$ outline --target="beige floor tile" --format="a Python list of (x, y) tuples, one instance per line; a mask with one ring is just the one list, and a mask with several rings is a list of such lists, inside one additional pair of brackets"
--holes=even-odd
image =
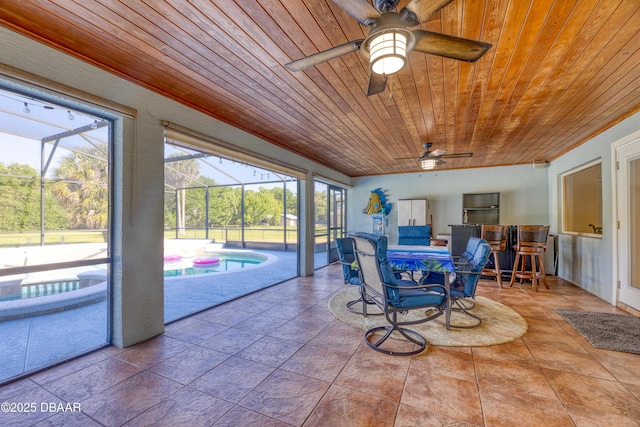
[(543, 427), (547, 426), (560, 427), (573, 427), (574, 423), (562, 404), (558, 401), (533, 397), (525, 400), (521, 399), (509, 399), (508, 395), (501, 395), (497, 399), (495, 395), (487, 396), (483, 394), (482, 403), (486, 427)]
[(348, 388), (360, 391), (394, 401), (399, 402), (401, 397), (411, 358), (389, 356), (370, 349), (366, 344), (362, 344), (335, 380), (335, 384)]
[(329, 426), (353, 427), (360, 426), (394, 426), (398, 403), (354, 390), (333, 385), (328, 391), (303, 425), (320, 427)]
[(324, 395), (331, 384), (327, 382), (283, 370), (277, 370), (247, 395), (239, 404), (243, 407), (283, 422), (295, 425), (301, 425), (307, 418)]
[(483, 420), (482, 409), (475, 379), (463, 380), (445, 375), (429, 374), (416, 369), (412, 365), (406, 384), (401, 403), (410, 406), (426, 410), (430, 410), (450, 418), (474, 424), (482, 424)]
[(640, 420), (640, 403), (637, 398), (618, 382), (570, 373), (551, 370), (544, 371), (561, 400), (566, 404), (573, 404), (583, 406), (600, 411), (612, 413)]
[[(549, 277), (550, 290), (533, 291), (528, 284), (500, 289), (494, 281), (481, 280), (478, 294), (506, 304), (524, 316), (530, 326), (526, 335), (510, 343), (486, 347), (430, 347), (423, 353), (410, 357), (393, 357), (371, 350), (364, 341), (364, 333), (338, 322), (326, 307), (332, 294), (344, 288), (339, 264), (316, 271), (313, 277), (300, 277), (167, 325), (165, 334), (126, 349), (110, 347), (0, 387), (0, 400), (7, 402), (80, 402), (83, 413), (0, 413), (0, 425), (73, 426), (114, 425), (262, 426), (269, 427), (298, 426), (518, 426), (564, 427), (640, 426), (640, 355), (596, 349), (553, 310), (557, 307), (618, 313), (612, 305), (556, 277)], [(414, 348), (405, 341), (393, 340), (390, 345)]]
[(529, 349), (533, 355), (538, 364), (543, 368), (576, 373), (611, 380), (615, 379), (590, 353), (580, 353), (542, 346), (529, 345)]

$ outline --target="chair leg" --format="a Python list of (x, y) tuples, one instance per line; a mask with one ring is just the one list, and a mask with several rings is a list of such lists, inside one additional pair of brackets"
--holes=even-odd
[[(359, 298), (355, 300), (350, 301), (346, 303), (346, 307), (349, 311), (357, 314), (361, 314), (366, 317), (367, 315), (367, 305), (365, 302), (364, 297), (364, 293), (361, 285), (359, 288)], [(353, 308), (353, 306), (358, 304), (360, 303), (362, 304), (362, 308), (363, 309), (359, 310), (357, 308)]]
[[(452, 324), (448, 325), (452, 328), (463, 329), (469, 329), (474, 328), (478, 326), (482, 323), (482, 319), (474, 314), (470, 313), (468, 310), (475, 308), (475, 302), (471, 300), (467, 299), (457, 298), (452, 298), (452, 302), (456, 307), (452, 306), (452, 310), (460, 312), (476, 320), (473, 323), (468, 325)], [(444, 325), (444, 323), (439, 321), (440, 320), (433, 321), (441, 325)], [(467, 305), (468, 302), (471, 305)]]
[(550, 289), (547, 282), (546, 277), (546, 272), (544, 266), (543, 256), (542, 254), (538, 254), (537, 256), (539, 261), (538, 260), (539, 264), (540, 272), (544, 286), (547, 288), (545, 289)]
[(531, 277), (532, 285), (535, 291), (538, 292), (538, 284), (539, 286), (538, 279), (539, 281), (538, 276), (536, 264), (536, 256), (533, 254), (530, 255), (531, 267)]
[[(417, 332), (400, 326), (397, 321), (397, 311), (389, 313), (385, 313), (388, 325), (375, 327), (371, 328), (365, 332), (365, 341), (369, 347), (377, 351), (388, 355), (399, 356), (410, 356), (418, 354), (425, 350), (427, 346), (425, 338)], [(404, 352), (381, 348), (381, 345), (391, 336), (394, 331), (397, 332), (408, 341), (419, 347), (414, 350)], [(426, 318), (418, 322), (409, 322), (409, 324), (426, 322), (434, 319), (443, 314), (443, 310), (438, 310), (432, 314), (426, 314)], [(383, 331), (383, 336), (374, 342), (370, 339)]]
[(543, 255), (538, 255), (538, 256), (540, 259), (540, 274), (542, 274), (542, 284), (543, 282), (545, 288), (550, 289), (549, 286), (549, 284), (547, 282), (547, 274), (545, 270), (544, 269), (544, 264)]
[[(381, 312), (373, 313), (368, 313), (368, 305), (376, 305), (375, 302), (370, 300), (364, 291), (364, 289), (361, 285), (359, 291), (360, 296), (358, 299), (350, 301), (346, 303), (346, 307), (350, 312), (363, 315), (364, 317), (376, 315), (381, 315), (385, 313)], [(362, 310), (352, 307), (360, 303), (362, 306)]]
[[(427, 345), (424, 337), (415, 331), (400, 327), (396, 323), (396, 314), (395, 311), (392, 315), (391, 325), (383, 326), (379, 326), (371, 328), (365, 332), (365, 341), (369, 347), (376, 351), (389, 355), (396, 356), (410, 356), (418, 354), (425, 350)], [(395, 331), (397, 332), (410, 342), (418, 346), (418, 348), (410, 351), (402, 352), (381, 348), (381, 346), (391, 335)], [(383, 336), (374, 342), (370, 338), (383, 331)]]
[(494, 264), (496, 272), (496, 278), (498, 283), (501, 288), (503, 287), (502, 281), (501, 270), (499, 262), (499, 253), (495, 252), (492, 252), (494, 257)]
[(521, 257), (521, 269), (519, 274), (520, 284), (523, 284), (526, 277), (526, 262), (527, 258), (526, 254), (522, 256)]
[(520, 253), (516, 252), (515, 260), (513, 266), (511, 279), (508, 287), (512, 287), (515, 281), (518, 270), (520, 258)]

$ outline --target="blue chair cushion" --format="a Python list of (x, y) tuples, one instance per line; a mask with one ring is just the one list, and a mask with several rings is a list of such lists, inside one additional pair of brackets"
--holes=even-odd
[[(397, 298), (391, 303), (395, 308), (411, 307), (433, 305), (439, 305), (443, 304), (445, 298), (443, 294), (439, 293), (430, 293), (420, 289), (399, 289), (397, 292)], [(410, 282), (414, 285), (416, 283)]]
[(348, 238), (336, 238), (336, 246), (341, 264), (345, 283), (355, 285), (361, 285), (360, 277), (357, 270), (352, 268), (351, 264), (355, 261), (355, 257), (353, 243), (352, 239)]
[[(373, 241), (376, 247), (376, 256), (378, 260), (384, 282), (394, 286), (415, 286), (415, 282), (407, 280), (398, 280), (396, 274), (387, 259), (387, 255), (388, 241), (386, 236), (378, 235), (362, 232), (357, 232), (352, 234)], [(398, 290), (393, 288), (387, 288), (387, 293), (386, 297), (394, 306), (399, 300)]]
[(345, 282), (346, 284), (355, 285), (361, 285), (361, 281), (358, 273), (357, 270), (353, 270), (352, 269), (353, 273), (350, 273), (349, 277), (346, 278)]
[(458, 259), (457, 263), (465, 264), (471, 261), (475, 254), (479, 245), (484, 242), (485, 244), (486, 241), (478, 237), (470, 237), (467, 244), (466, 248), (462, 255)]
[(430, 244), (431, 227), (428, 225), (423, 226), (398, 226), (398, 245), (416, 245), (429, 246)]
[[(450, 292), (451, 296), (462, 298), (468, 297), (466, 296), (464, 291), (465, 287), (465, 275), (459, 275), (464, 277), (454, 279), (450, 284)], [(436, 272), (429, 272), (427, 278), (423, 280), (425, 284), (444, 284), (444, 273)]]
[[(458, 274), (454, 281), (450, 283), (450, 294), (452, 297), (463, 298), (474, 297), (478, 281), (489, 256), (491, 248), (484, 240), (478, 238), (479, 242), (474, 242), (475, 246), (475, 252), (470, 258), (467, 263), (458, 267), (456, 271), (463, 271), (475, 274)], [(432, 284), (444, 284), (444, 273), (430, 272), (425, 280), (425, 283)]]
[(435, 292), (427, 292), (423, 289), (402, 289), (403, 286), (410, 287), (416, 286), (416, 282), (409, 280), (397, 280), (393, 270), (387, 259), (387, 250), (388, 244), (386, 236), (374, 235), (374, 234), (358, 232), (352, 235), (369, 239), (376, 245), (376, 255), (378, 259), (380, 270), (384, 283), (390, 285), (399, 287), (400, 288), (386, 287), (386, 297), (388, 304), (397, 308), (413, 308), (417, 306), (442, 305), (445, 299), (443, 294)]

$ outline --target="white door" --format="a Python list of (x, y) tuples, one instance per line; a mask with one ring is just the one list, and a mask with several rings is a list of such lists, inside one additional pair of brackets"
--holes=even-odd
[(411, 225), (412, 217), (412, 200), (398, 200), (398, 226), (404, 226)]
[(402, 199), (398, 201), (398, 226), (408, 226), (427, 225), (427, 205), (428, 201), (425, 199)]
[(427, 224), (427, 199), (417, 199), (413, 200), (412, 207), (412, 213), (413, 221), (412, 225), (420, 225), (422, 226)]
[(619, 225), (618, 234), (618, 260), (620, 288), (619, 301), (635, 309), (640, 310), (640, 138), (617, 149), (618, 172), (617, 207)]

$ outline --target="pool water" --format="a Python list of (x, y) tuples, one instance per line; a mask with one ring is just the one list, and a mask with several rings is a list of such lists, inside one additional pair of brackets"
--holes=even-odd
[[(268, 258), (255, 254), (226, 254), (214, 256), (220, 258), (220, 262), (215, 264), (205, 264), (193, 267), (193, 259), (184, 259), (177, 262), (165, 262), (164, 277), (177, 277), (238, 270), (263, 263)], [(20, 293), (0, 296), (0, 301), (6, 301), (21, 300), (64, 293), (81, 289), (80, 282), (78, 279), (65, 279), (42, 283), (23, 284), (20, 288)]]
[[(181, 262), (169, 262), (165, 264), (164, 277), (170, 277), (185, 276), (239, 270), (248, 267), (257, 265), (265, 261), (265, 258), (253, 255), (235, 255), (225, 255), (215, 256), (220, 258), (220, 262), (213, 264), (205, 264), (194, 267), (191, 260), (181, 260)], [(179, 267), (172, 268), (174, 263)]]
[(0, 301), (8, 301), (32, 298), (53, 295), (80, 289), (80, 281), (76, 280), (62, 280), (48, 283), (39, 283), (22, 285), (19, 294), (14, 294), (0, 297)]

